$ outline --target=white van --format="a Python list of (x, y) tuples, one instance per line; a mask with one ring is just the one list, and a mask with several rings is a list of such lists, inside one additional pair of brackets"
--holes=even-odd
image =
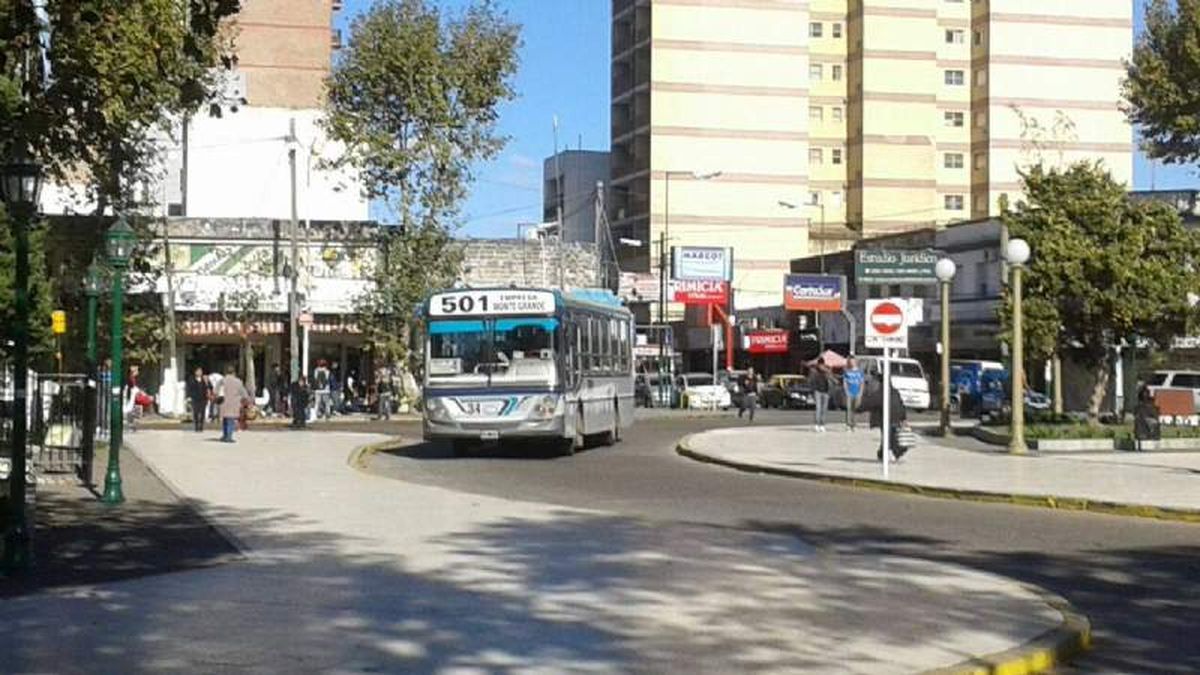
[[(931, 404), (930, 387), (920, 362), (911, 358), (894, 357), (889, 360), (891, 368), (890, 379), (892, 386), (898, 390), (906, 408), (921, 411), (928, 410)], [(869, 377), (881, 372), (882, 356), (854, 356), (862, 371)]]

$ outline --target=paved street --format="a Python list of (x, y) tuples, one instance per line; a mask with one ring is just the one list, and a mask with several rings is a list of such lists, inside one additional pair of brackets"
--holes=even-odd
[[(372, 470), (416, 482), (494, 496), (609, 511), (663, 521), (710, 524), (793, 535), (824, 550), (863, 554), (898, 554), (959, 563), (1034, 583), (1065, 596), (1092, 619), (1097, 639), (1093, 653), (1082, 661), (1080, 672), (1182, 672), (1200, 670), (1200, 644), (1193, 639), (1200, 627), (1200, 594), (1194, 583), (1200, 576), (1200, 526), (1026, 507), (956, 502), (831, 486), (797, 479), (750, 474), (684, 459), (674, 453), (675, 440), (690, 432), (738, 424), (735, 420), (685, 420), (640, 422), (619, 447), (594, 449), (566, 461), (524, 452), (455, 460), (446, 448), (418, 443), (392, 455), (376, 456)], [(796, 420), (796, 413), (771, 413), (759, 419), (765, 424)], [(407, 432), (419, 435), (419, 427), (410, 424)]]
[[(1062, 619), (1034, 590), (990, 574), (906, 557), (834, 553), (779, 534), (619, 517), (607, 512), (483, 496), (370, 476), (346, 466), (348, 451), (383, 436), (340, 433), (246, 433), (232, 446), (181, 431), (142, 431), (132, 441), (147, 462), (241, 544), (247, 558), (219, 566), (96, 586), (69, 587), (7, 600), (0, 608), (0, 620), (22, 628), (0, 635), (8, 670), (16, 672), (152, 671), (359, 672), (412, 670), (574, 672), (683, 671), (912, 672), (1010, 648), (1056, 627)], [(604, 459), (601, 451), (545, 463), (584, 469), (585, 460)]]

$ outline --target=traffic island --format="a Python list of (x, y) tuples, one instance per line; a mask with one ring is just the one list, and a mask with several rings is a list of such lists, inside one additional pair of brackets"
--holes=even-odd
[(1011, 455), (1002, 451), (984, 452), (956, 447), (957, 438), (928, 439), (893, 466), (886, 480), (875, 457), (879, 444), (879, 431), (833, 431), (818, 434), (807, 427), (777, 426), (714, 430), (687, 436), (676, 447), (680, 455), (745, 471), (795, 477), (851, 487), (869, 488), (930, 497), (1021, 505), (1200, 523), (1200, 495), (1194, 490), (1194, 477), (1200, 470), (1200, 453), (1126, 453), (1090, 454), (1082, 453)]

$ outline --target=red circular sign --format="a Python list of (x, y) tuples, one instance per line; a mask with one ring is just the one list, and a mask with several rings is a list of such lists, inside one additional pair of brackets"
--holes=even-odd
[(902, 308), (892, 302), (885, 302), (876, 306), (869, 318), (873, 328), (881, 335), (890, 335), (898, 332), (905, 322)]

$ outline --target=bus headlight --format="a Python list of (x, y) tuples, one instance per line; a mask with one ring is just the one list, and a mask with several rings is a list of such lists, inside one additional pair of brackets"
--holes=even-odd
[(448, 421), (450, 417), (448, 409), (443, 400), (439, 398), (427, 398), (425, 401), (425, 407), (426, 415), (430, 420), (439, 422), (444, 421)]
[(547, 419), (554, 417), (556, 411), (558, 406), (558, 397), (550, 395), (544, 395), (537, 399), (532, 409), (531, 416), (536, 418)]

